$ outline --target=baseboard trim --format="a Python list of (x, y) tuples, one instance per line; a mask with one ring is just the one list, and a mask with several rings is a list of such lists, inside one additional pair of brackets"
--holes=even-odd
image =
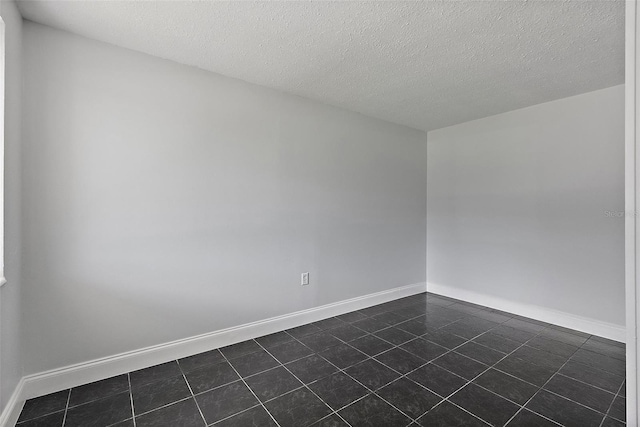
[(11, 427), (15, 426), (24, 405), (25, 399), (22, 397), (23, 393), (25, 381), (23, 377), (18, 383), (15, 389), (0, 416), (0, 427)]
[[(22, 379), (20, 389), (17, 395), (17, 403), (23, 402), (27, 399), (92, 382), (206, 351), (298, 326), (405, 297), (425, 292), (427, 285), (423, 282), (383, 291), (263, 320), (171, 342), (94, 360), (27, 376)], [(0, 427), (8, 427), (13, 425), (0, 423)]]
[(525, 304), (475, 292), (427, 282), (427, 292), (472, 303), (515, 314), (548, 323), (621, 342), (626, 342), (626, 328), (619, 325), (604, 322), (534, 305)]

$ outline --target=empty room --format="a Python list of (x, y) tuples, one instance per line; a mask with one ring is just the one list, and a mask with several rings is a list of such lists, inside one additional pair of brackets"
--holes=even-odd
[(638, 426), (636, 254), (640, 172), (637, 75), (637, 13), (635, 1), (319, 1), (1, 0), (0, 9), (1, 178), (0, 185), (0, 427), (223, 427)]

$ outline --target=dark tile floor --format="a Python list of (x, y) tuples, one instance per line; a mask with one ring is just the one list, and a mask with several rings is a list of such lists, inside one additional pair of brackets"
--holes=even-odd
[(19, 420), (18, 427), (162, 426), (181, 427), (213, 425), (221, 427), (242, 426), (320, 427), (337, 426), (558, 426), (620, 426), (625, 424), (625, 353), (623, 344), (431, 294), (420, 294), (237, 344), (27, 401)]

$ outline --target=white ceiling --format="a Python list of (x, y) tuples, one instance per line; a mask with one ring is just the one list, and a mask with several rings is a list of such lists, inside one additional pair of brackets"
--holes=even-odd
[(359, 2), (139, 1), (101, 1), (19, 0), (19, 6), (24, 18), (88, 37), (302, 96), (371, 116), (425, 130), (429, 130), (622, 83), (624, 78), (624, 1), (485, 1)]

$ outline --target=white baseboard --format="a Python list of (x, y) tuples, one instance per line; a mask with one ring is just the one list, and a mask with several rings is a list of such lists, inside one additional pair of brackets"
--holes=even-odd
[[(154, 346), (39, 373), (24, 377), (15, 393), (16, 400), (12, 407), (21, 406), (26, 399), (36, 397), (154, 365), (200, 353), (212, 349), (221, 347), (298, 326), (405, 297), (425, 292), (426, 284), (423, 282), (350, 299), (230, 328)], [(9, 421), (13, 420), (8, 406), (1, 418), (0, 427), (13, 427)]]
[(24, 388), (24, 378), (22, 378), (17, 385), (15, 389), (0, 416), (0, 427), (11, 427), (15, 426), (24, 405), (25, 399), (22, 397)]
[(433, 283), (427, 283), (427, 291), (436, 294), (476, 304), (511, 313), (552, 324), (621, 342), (626, 342), (626, 327), (579, 316), (543, 307), (511, 301), (488, 295), (466, 290)]

